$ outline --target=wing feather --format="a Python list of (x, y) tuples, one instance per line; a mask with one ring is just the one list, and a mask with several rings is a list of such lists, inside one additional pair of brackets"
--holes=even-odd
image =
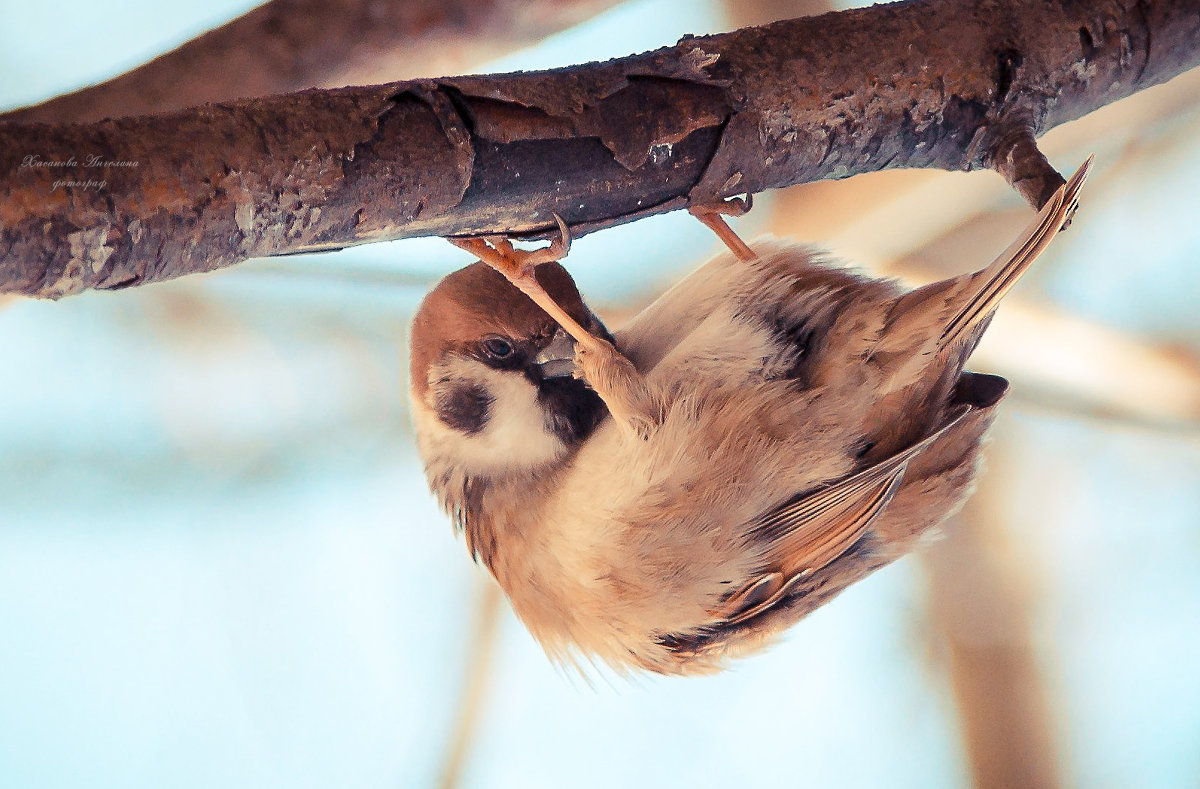
[(943, 427), (907, 449), (823, 488), (789, 501), (762, 516), (751, 529), (751, 533), (767, 540), (767, 570), (727, 597), (719, 608), (710, 612), (719, 625), (732, 625), (748, 620), (775, 605), (798, 581), (829, 564), (847, 552), (863, 535), (895, 495), (910, 461), (954, 427), (973, 409), (963, 405)]

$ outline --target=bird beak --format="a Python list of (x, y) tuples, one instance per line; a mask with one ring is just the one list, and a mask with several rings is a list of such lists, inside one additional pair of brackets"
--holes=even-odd
[(572, 376), (574, 371), (575, 342), (571, 336), (560, 327), (548, 345), (544, 348), (534, 357), (533, 362), (540, 370), (543, 379), (559, 378)]

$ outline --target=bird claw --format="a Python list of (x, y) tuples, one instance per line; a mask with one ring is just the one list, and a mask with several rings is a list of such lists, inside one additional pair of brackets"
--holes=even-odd
[(538, 265), (558, 261), (568, 254), (571, 243), (570, 231), (563, 219), (557, 214), (552, 214), (559, 229), (559, 236), (546, 247), (534, 250), (518, 250), (507, 236), (497, 235), (462, 238), (446, 238), (451, 243), (469, 252), (500, 273), (510, 282), (539, 306), (581, 345), (593, 344), (598, 341), (556, 302), (537, 281), (534, 271)]
[(736, 257), (743, 261), (755, 260), (757, 255), (729, 226), (721, 216), (741, 216), (751, 210), (753, 203), (752, 195), (748, 193), (743, 197), (733, 197), (715, 203), (692, 206), (688, 209), (690, 213), (714, 232)]
[(724, 199), (712, 204), (706, 204), (691, 206), (688, 211), (697, 216), (703, 214), (710, 215), (741, 216), (753, 209), (753, 195), (748, 192), (743, 196), (737, 196)]
[(559, 230), (559, 236), (546, 247), (533, 250), (522, 250), (515, 248), (509, 236), (495, 235), (447, 239), (451, 243), (473, 254), (503, 275), (514, 284), (533, 282), (533, 270), (539, 265), (560, 260), (569, 254), (571, 243), (570, 231), (563, 219), (556, 212), (553, 216)]

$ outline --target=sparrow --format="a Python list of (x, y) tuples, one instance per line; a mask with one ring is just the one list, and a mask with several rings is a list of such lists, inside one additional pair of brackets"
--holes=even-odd
[(586, 305), (560, 260), (569, 246), (569, 233), (559, 218), (561, 238), (546, 249), (522, 253), (503, 237), (451, 239), (481, 260), (444, 278), (426, 297), (415, 316), (411, 331), (410, 396), (415, 433), (431, 489), (463, 534), (470, 553), (491, 571), (516, 612), (553, 660), (577, 664), (583, 659), (666, 674), (710, 673), (759, 648), (847, 586), (909, 551), (918, 539), (959, 510), (979, 471), (981, 442), (1009, 385), (1004, 378), (963, 369), (999, 302), (1072, 216), (1091, 162), (1089, 158), (1009, 247), (984, 269), (912, 290), (848, 269), (810, 247), (768, 239), (747, 247), (722, 221), (722, 208), (694, 210), (732, 248), (684, 278), (613, 334)]

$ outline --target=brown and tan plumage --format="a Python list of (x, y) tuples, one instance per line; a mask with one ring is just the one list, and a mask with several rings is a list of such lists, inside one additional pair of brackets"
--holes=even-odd
[[(991, 266), (912, 291), (839, 268), (806, 247), (766, 241), (715, 259), (677, 284), (612, 337), (584, 305), (568, 275), (555, 263), (525, 266), (501, 240), (499, 252), (478, 240), (461, 242), (504, 273), (520, 290), (481, 262), (450, 275), (427, 297), (413, 324), (411, 373), (414, 420), (431, 487), (465, 531), (472, 552), (488, 566), (529, 628), (555, 658), (597, 657), (613, 665), (672, 674), (714, 670), (728, 657), (751, 651), (847, 586), (907, 551), (918, 537), (956, 511), (974, 483), (982, 438), (1008, 385), (1003, 379), (962, 370), (997, 304), (1055, 236), (1074, 209), (1090, 159), (1040, 212), (1036, 221)], [(565, 363), (572, 351), (563, 328), (575, 336), (574, 365)]]

